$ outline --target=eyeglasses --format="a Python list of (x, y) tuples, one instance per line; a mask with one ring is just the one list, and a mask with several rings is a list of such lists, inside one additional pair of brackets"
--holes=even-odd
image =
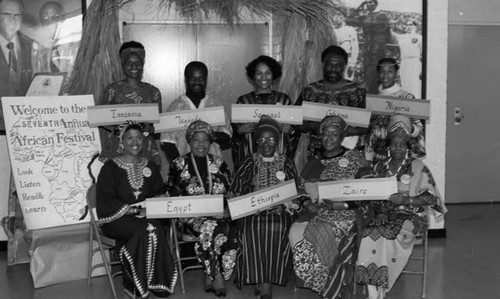
[(277, 142), (277, 140), (273, 137), (259, 137), (261, 138), (257, 138), (257, 140), (256, 140), (258, 144), (262, 144), (266, 142), (271, 145), (276, 144)]
[(21, 14), (2, 13), (0, 13), (0, 16), (13, 20), (20, 21), (18, 20), (22, 20), (23, 15)]

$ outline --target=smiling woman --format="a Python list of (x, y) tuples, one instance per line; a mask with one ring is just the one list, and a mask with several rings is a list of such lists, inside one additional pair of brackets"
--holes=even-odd
[[(124, 80), (116, 82), (106, 87), (98, 104), (101, 105), (122, 104), (156, 103), (161, 113), (161, 95), (159, 90), (151, 84), (141, 81), (142, 77), (146, 53), (143, 44), (134, 41), (130, 41), (123, 44), (120, 49), (120, 58), (123, 72), (126, 78)], [(107, 159), (116, 157), (120, 150), (119, 145), (119, 141), (116, 137), (116, 127), (100, 127), (102, 147), (101, 159)], [(160, 165), (160, 158), (156, 143), (153, 136), (154, 128), (151, 124), (143, 124), (144, 132), (144, 146), (141, 155), (154, 162), (155, 164)]]

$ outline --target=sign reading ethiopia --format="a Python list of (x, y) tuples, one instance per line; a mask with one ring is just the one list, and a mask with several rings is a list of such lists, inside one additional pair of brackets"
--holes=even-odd
[(2, 97), (2, 104), (6, 127), (8, 146), (13, 174), (18, 196), (28, 230), (86, 222), (89, 218), (86, 212), (86, 193), (92, 182), (87, 169), (87, 165), (94, 154), (100, 151), (100, 142), (97, 129), (91, 129), (87, 120), (87, 106), (93, 105), (93, 96), (64, 96), (60, 97)]

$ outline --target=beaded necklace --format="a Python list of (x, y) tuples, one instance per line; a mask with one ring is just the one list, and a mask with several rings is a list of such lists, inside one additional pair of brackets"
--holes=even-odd
[[(197, 166), (196, 161), (193, 154), (191, 152), (191, 158), (195, 172), (196, 175), (201, 186), (203, 190), (203, 194), (207, 194), (203, 181)], [(209, 183), (209, 187), (208, 190), (209, 190), (208, 194), (210, 194), (212, 190), (212, 186), (213, 182), (212, 181), (212, 177), (209, 169), (210, 163), (208, 155), (206, 155), (207, 167), (207, 174)]]
[(139, 190), (143, 187), (144, 181), (144, 169), (147, 164), (147, 159), (143, 158), (141, 160), (139, 163), (127, 162), (116, 156), (113, 160), (117, 166), (126, 171), (127, 175), (127, 179), (131, 188), (133, 189), (133, 193), (137, 201), (139, 196), (143, 192)]
[(390, 165), (389, 165), (392, 159), (392, 157), (386, 162), (385, 167), (386, 165), (386, 170), (390, 175), (391, 176), (397, 175), (400, 171), (403, 166), (407, 163), (408, 158), (405, 158), (400, 164), (396, 172), (394, 174), (390, 169)]

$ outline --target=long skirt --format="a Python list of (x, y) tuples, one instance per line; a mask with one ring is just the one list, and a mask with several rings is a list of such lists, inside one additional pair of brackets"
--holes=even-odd
[(382, 233), (375, 227), (370, 234), (364, 237), (361, 242), (357, 266), (357, 279), (358, 284), (364, 284), (374, 287), (369, 288), (369, 298), (377, 298), (383, 295), (390, 290), (408, 262), (410, 256), (417, 239), (413, 232), (414, 226), (411, 221), (405, 220), (402, 224), (401, 229), (395, 238), (388, 238), (386, 234)]
[(290, 227), (293, 222), (293, 217), (287, 212), (275, 209), (269, 209), (258, 214), (245, 217), (238, 220), (238, 245), (237, 262), (235, 284), (240, 288), (247, 284), (253, 284), (270, 283), (283, 286), (287, 284), (289, 278), (292, 270), (291, 250), (288, 236)]
[(323, 209), (321, 213), (308, 221), (298, 221), (291, 226), (290, 233), (290, 241), (292, 248), (295, 273), (304, 287), (309, 288), (316, 292), (323, 298), (351, 298), (352, 294), (354, 278), (354, 270), (357, 253), (357, 242), (358, 228), (356, 222), (356, 214), (354, 210), (337, 210)]
[(123, 282), (125, 293), (132, 298), (138, 296), (145, 298), (149, 296), (149, 291), (164, 291), (173, 293), (178, 274), (176, 266), (172, 257), (169, 244), (166, 238), (165, 231), (162, 226), (161, 221), (141, 218), (125, 215), (118, 219), (109, 223), (103, 224), (102, 229), (105, 235), (118, 241), (123, 243), (120, 249), (119, 254), (123, 270)]
[(236, 250), (237, 246), (236, 237), (236, 232), (229, 219), (197, 217), (195, 218), (183, 218), (180, 222), (186, 232), (196, 237), (195, 250), (198, 259), (203, 266), (206, 274), (213, 279), (220, 272), (225, 280), (229, 280), (233, 272), (236, 261)]

